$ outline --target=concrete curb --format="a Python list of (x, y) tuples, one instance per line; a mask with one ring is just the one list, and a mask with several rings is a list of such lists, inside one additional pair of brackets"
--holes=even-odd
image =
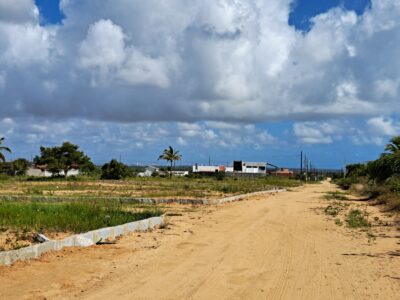
[(170, 204), (174, 203), (188, 205), (211, 205), (222, 204), (228, 202), (240, 201), (250, 196), (254, 196), (258, 195), (279, 193), (288, 191), (285, 189), (270, 189), (272, 190), (267, 190), (256, 192), (227, 197), (219, 199), (165, 199), (143, 198), (136, 198), (135, 200), (142, 203), (149, 204)]
[[(131, 198), (127, 199), (115, 198), (116, 199), (124, 201), (127, 203), (137, 202), (147, 204), (172, 204), (195, 205), (212, 205), (241, 200), (248, 196), (259, 195), (267, 193), (276, 193), (286, 191), (286, 189), (280, 189), (274, 188), (276, 189), (267, 190), (245, 194), (242, 194), (225, 198), (212, 200), (206, 199), (178, 199), (168, 198), (164, 199), (150, 198)], [(18, 198), (12, 196), (2, 197), (0, 195), (0, 198), (4, 200), (11, 201), (18, 200)], [(47, 198), (46, 201), (52, 201), (52, 198)], [(59, 202), (58, 200), (54, 202)]]
[(96, 244), (101, 239), (105, 240), (108, 239), (114, 239), (119, 236), (127, 234), (131, 232), (148, 230), (164, 223), (164, 214), (163, 216), (150, 218), (113, 227), (104, 228), (68, 237), (62, 240), (53, 240), (43, 243), (15, 250), (0, 252), (0, 265), (12, 265), (15, 261), (34, 259), (49, 251), (57, 251), (62, 249), (65, 247), (87, 247)]
[(260, 195), (268, 194), (272, 194), (284, 192), (288, 191), (285, 189), (271, 189), (273, 190), (269, 190), (256, 192), (245, 194), (244, 194), (233, 196), (228, 197), (216, 200), (213, 202), (212, 203), (212, 199), (209, 204), (222, 204), (231, 202), (238, 201), (242, 200), (248, 197)]

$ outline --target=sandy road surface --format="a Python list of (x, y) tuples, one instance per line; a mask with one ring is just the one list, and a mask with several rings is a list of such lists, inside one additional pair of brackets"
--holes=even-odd
[(96, 299), (400, 299), (400, 257), (395, 255), (400, 248), (398, 236), (379, 238), (372, 245), (368, 244), (365, 233), (359, 233), (336, 225), (322, 214), (317, 214), (314, 209), (326, 205), (326, 201), (321, 199), (323, 192), (334, 189), (332, 185), (326, 184), (303, 187), (294, 191), (272, 196), (264, 196), (216, 207), (205, 207), (189, 211), (180, 216), (172, 217), (168, 229), (159, 229), (149, 233), (135, 234), (122, 239), (116, 246), (98, 246), (87, 249), (71, 249), (47, 255), (38, 261), (18, 264), (12, 268), (0, 268), (0, 299), (69, 299), (73, 298)]

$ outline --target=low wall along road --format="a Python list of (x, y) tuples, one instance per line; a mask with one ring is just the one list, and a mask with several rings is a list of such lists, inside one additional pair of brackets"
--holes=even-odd
[(53, 240), (16, 250), (0, 252), (0, 264), (6, 265), (10, 265), (17, 261), (22, 260), (34, 259), (49, 251), (57, 251), (67, 247), (88, 247), (93, 245), (100, 241), (104, 241), (108, 239), (114, 239), (119, 236), (129, 234), (127, 233), (138, 231), (144, 231), (164, 223), (164, 216), (160, 216), (129, 223), (122, 225), (95, 230), (85, 233), (74, 235), (61, 240)]

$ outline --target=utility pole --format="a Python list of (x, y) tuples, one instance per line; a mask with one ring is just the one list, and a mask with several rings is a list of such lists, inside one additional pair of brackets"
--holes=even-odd
[(307, 174), (308, 172), (308, 159), (306, 155), (304, 158), (305, 173)]
[(300, 158), (300, 174), (302, 177), (303, 171), (303, 151), (301, 151)]

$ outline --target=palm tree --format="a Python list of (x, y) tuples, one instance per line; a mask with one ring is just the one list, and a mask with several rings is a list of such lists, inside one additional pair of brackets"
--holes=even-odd
[(181, 160), (182, 156), (179, 152), (180, 151), (174, 150), (170, 145), (166, 150), (165, 148), (162, 155), (160, 155), (158, 159), (165, 160), (169, 162), (170, 162), (170, 178), (172, 175), (172, 169), (174, 165), (175, 167), (175, 162)]
[(0, 161), (5, 162), (5, 157), (3, 153), (1, 152), (6, 151), (10, 153), (12, 152), (11, 149), (5, 146), (1, 146), (5, 138), (3, 137), (1, 138), (0, 139)]
[(393, 154), (399, 152), (400, 150), (400, 136), (396, 136), (391, 139), (389, 144), (386, 145), (385, 151), (389, 152)]

